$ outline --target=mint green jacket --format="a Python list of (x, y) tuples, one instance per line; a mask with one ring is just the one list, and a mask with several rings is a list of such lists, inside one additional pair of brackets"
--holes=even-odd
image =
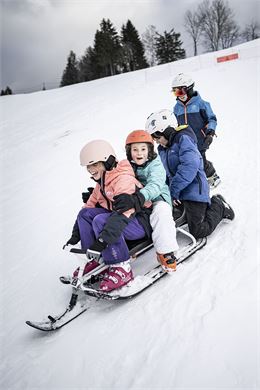
[(161, 200), (164, 200), (172, 206), (171, 198), (169, 188), (166, 182), (166, 172), (159, 156), (157, 156), (154, 160), (150, 161), (143, 167), (138, 166), (131, 161), (131, 163), (134, 169), (137, 179), (142, 183), (144, 187), (139, 191), (144, 195), (145, 199), (154, 202)]

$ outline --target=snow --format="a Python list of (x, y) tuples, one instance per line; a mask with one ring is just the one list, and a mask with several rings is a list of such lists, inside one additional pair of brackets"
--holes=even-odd
[[(4, 390), (69, 389), (256, 389), (260, 388), (259, 359), (259, 181), (260, 175), (259, 152), (259, 73), (260, 39), (229, 49), (143, 70), (53, 90), (27, 94), (1, 97), (1, 228), (1, 343), (0, 388)], [(81, 193), (92, 183), (86, 172), (79, 164), (79, 152), (86, 142), (98, 138), (108, 139), (117, 151), (120, 158), (124, 158), (124, 141), (127, 134), (134, 129), (143, 128), (147, 116), (155, 110), (173, 107), (174, 99), (170, 91), (171, 81), (175, 74), (182, 71), (192, 74), (202, 97), (210, 102), (218, 118), (218, 134), (208, 154), (222, 179), (222, 183), (216, 191), (222, 193), (235, 209), (236, 219), (231, 223), (222, 223), (209, 238), (207, 246), (178, 268), (175, 274), (162, 279), (135, 299), (125, 302), (109, 302), (99, 301), (88, 311), (60, 331), (47, 334), (25, 326), (25, 320), (41, 320), (48, 315), (61, 312), (67, 304), (70, 296), (70, 287), (61, 285), (57, 277), (73, 272), (79, 261), (75, 256), (61, 249), (69, 237), (76, 216), (81, 207)], [(216, 57), (239, 52), (239, 60), (217, 63)], [(150, 261), (147, 254), (142, 261)]]

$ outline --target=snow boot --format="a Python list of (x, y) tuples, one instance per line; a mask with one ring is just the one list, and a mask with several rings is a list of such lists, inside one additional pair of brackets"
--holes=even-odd
[(130, 261), (126, 261), (112, 266), (110, 266), (109, 270), (101, 282), (99, 288), (101, 291), (108, 292), (112, 291), (121, 287), (133, 280), (133, 274), (131, 268)]
[[(97, 268), (101, 264), (94, 260), (91, 261), (85, 264), (84, 270), (82, 275), (80, 276), (84, 276), (86, 275)], [(72, 276), (68, 275), (69, 276), (62, 276), (59, 278), (62, 283), (65, 284), (71, 284), (71, 283), (74, 278), (78, 278), (80, 269), (80, 267), (79, 267), (74, 271)], [(107, 266), (106, 268), (99, 272), (97, 276), (99, 277), (103, 277), (107, 272)]]
[(212, 189), (216, 187), (220, 184), (221, 180), (219, 176), (218, 176), (216, 172), (211, 176), (206, 178), (210, 187), (210, 189)]
[(224, 206), (223, 219), (233, 220), (235, 217), (235, 215), (234, 211), (230, 205), (229, 205), (221, 194), (216, 194), (215, 197), (221, 201)]
[(158, 261), (161, 265), (164, 270), (169, 273), (174, 272), (176, 271), (177, 263), (176, 258), (173, 252), (172, 252), (165, 254), (161, 254), (157, 253), (157, 257)]
[[(83, 273), (83, 275), (81, 276), (83, 276), (88, 273), (95, 269), (96, 268), (101, 264), (94, 260), (89, 261), (91, 262), (86, 263)], [(73, 273), (73, 277), (76, 278), (78, 277), (78, 275), (80, 268), (78, 267)]]

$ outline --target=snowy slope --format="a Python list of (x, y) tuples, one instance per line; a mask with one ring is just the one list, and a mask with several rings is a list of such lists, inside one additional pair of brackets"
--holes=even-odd
[[(259, 370), (259, 239), (259, 184), (260, 180), (259, 147), (259, 73), (260, 39), (233, 48), (148, 69), (59, 89), (23, 95), (1, 97), (1, 238), (1, 345), (0, 390), (67, 389), (256, 389), (260, 387)], [(167, 276), (137, 298), (123, 303), (98, 302), (96, 306), (59, 332), (47, 334), (36, 331), (25, 325), (25, 319), (40, 320), (46, 315), (60, 312), (68, 302), (71, 289), (58, 281), (59, 275), (70, 273), (78, 264), (78, 259), (60, 249), (69, 237), (74, 220), (81, 206), (81, 193), (91, 182), (85, 171), (79, 164), (79, 150), (90, 139), (103, 138), (112, 142), (120, 158), (124, 158), (124, 140), (129, 131), (144, 127), (145, 119), (152, 111), (173, 106), (174, 99), (170, 92), (171, 81), (175, 74), (182, 71), (190, 73), (195, 79), (197, 88), (204, 99), (209, 100), (218, 118), (218, 135), (210, 149), (209, 158), (213, 160), (222, 181), (219, 190), (236, 210), (236, 220), (229, 224), (222, 223), (208, 240), (208, 245), (187, 262), (180, 266), (174, 275)], [(216, 57), (239, 52), (239, 59), (217, 64)]]

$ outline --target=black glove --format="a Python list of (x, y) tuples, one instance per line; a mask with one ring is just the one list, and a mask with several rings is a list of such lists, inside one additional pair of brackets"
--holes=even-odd
[(213, 130), (208, 130), (208, 131), (204, 140), (203, 147), (206, 149), (208, 149), (213, 140), (214, 134), (215, 136), (215, 131)]
[(141, 192), (137, 192), (131, 195), (129, 194), (122, 194), (114, 196), (113, 207), (114, 210), (120, 213), (122, 213), (132, 208), (133, 208), (137, 211), (135, 212), (140, 212), (145, 202), (145, 198)]
[(68, 245), (76, 245), (80, 240), (80, 233), (78, 224), (77, 219), (74, 224), (71, 237), (66, 243), (63, 247), (63, 249)]
[(70, 239), (67, 241), (66, 245), (76, 245), (80, 240), (80, 236), (76, 235), (72, 235)]
[(88, 192), (84, 192), (82, 193), (82, 197), (83, 203), (86, 203), (88, 200), (94, 189), (93, 187), (88, 187)]
[(98, 238), (90, 247), (87, 251), (86, 254), (88, 259), (93, 260), (99, 261), (99, 260), (101, 256), (101, 252), (107, 247), (107, 244), (102, 238)]
[(180, 200), (176, 198), (172, 198), (172, 200), (174, 207), (178, 207), (182, 204)]

